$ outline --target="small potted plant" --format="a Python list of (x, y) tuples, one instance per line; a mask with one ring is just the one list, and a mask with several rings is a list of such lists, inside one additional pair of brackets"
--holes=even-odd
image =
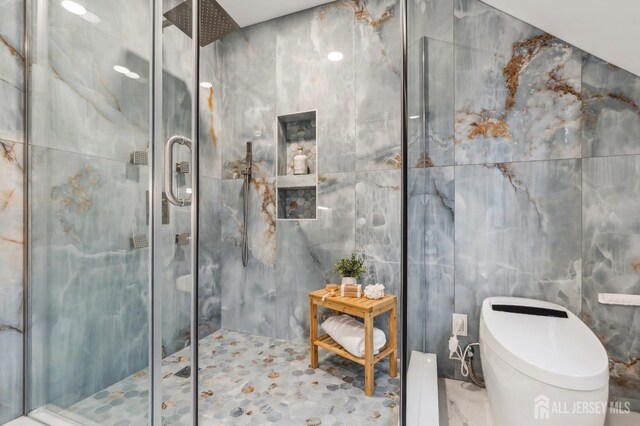
[(339, 260), (336, 264), (336, 271), (342, 275), (342, 284), (357, 284), (358, 279), (367, 271), (364, 268), (364, 259), (354, 253), (353, 253), (350, 258), (344, 258)]

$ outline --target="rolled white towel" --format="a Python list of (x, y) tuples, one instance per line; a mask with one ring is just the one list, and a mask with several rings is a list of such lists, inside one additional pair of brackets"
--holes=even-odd
[[(332, 316), (322, 323), (321, 327), (325, 332), (346, 350), (357, 357), (365, 357), (365, 345), (364, 324), (347, 315), (341, 315), (339, 316)], [(374, 354), (378, 354), (386, 343), (386, 337), (384, 332), (380, 329), (374, 328), (373, 333), (373, 340)]]

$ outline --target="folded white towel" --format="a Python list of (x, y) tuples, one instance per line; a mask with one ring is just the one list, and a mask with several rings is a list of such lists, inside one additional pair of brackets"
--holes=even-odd
[[(365, 357), (365, 345), (364, 324), (347, 315), (342, 315), (338, 316), (330, 316), (321, 326), (323, 330), (346, 350), (357, 357)], [(373, 340), (374, 354), (378, 354), (386, 343), (386, 337), (384, 332), (380, 329), (374, 328), (373, 333)]]

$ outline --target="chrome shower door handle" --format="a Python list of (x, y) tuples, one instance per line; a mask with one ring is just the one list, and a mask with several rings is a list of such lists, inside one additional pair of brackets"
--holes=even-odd
[(165, 144), (164, 163), (164, 192), (165, 190), (167, 200), (171, 203), (179, 207), (190, 206), (192, 202), (192, 198), (190, 194), (188, 198), (180, 198), (175, 195), (173, 179), (174, 175), (173, 148), (177, 144), (186, 146), (192, 153), (193, 149), (193, 142), (187, 138), (180, 136), (173, 136), (167, 140)]

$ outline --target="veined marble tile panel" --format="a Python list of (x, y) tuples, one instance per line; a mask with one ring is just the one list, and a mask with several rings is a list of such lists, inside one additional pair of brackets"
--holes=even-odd
[(38, 147), (31, 147), (31, 168), (38, 172), (32, 175), (31, 213), (32, 217), (31, 240), (31, 345), (34, 370), (32, 388), (42, 401), (65, 407), (121, 379), (147, 365), (148, 359), (148, 264), (149, 248), (133, 250), (130, 239), (133, 234), (149, 233), (146, 221), (145, 192), (148, 187), (148, 168)]
[(640, 175), (640, 157), (636, 156), (585, 159), (583, 167), (583, 194), (582, 203), (584, 276), (583, 281), (582, 318), (594, 331), (606, 347), (609, 355), (611, 372), (611, 395), (635, 400), (634, 410), (640, 411), (640, 368), (637, 363), (640, 358), (640, 307), (604, 305), (598, 303), (598, 293), (640, 294), (640, 219), (637, 213), (640, 206), (640, 186), (636, 177)]
[[(34, 7), (34, 18), (40, 20), (39, 14), (47, 13), (45, 26), (40, 27), (31, 40), (34, 52), (31, 80), (31, 113), (34, 118), (30, 130), (30, 142), (35, 145), (125, 161), (132, 150), (147, 148), (149, 129), (149, 69), (150, 45), (145, 35), (150, 33), (149, 20), (149, 5), (139, 1), (119, 3), (116, 7), (111, 3), (92, 2), (87, 8), (101, 19), (100, 24), (93, 24), (67, 11), (57, 1), (45, 10)], [(113, 69), (114, 65), (121, 65), (138, 74), (140, 79), (129, 78)], [(47, 46), (39, 46), (40, 40), (46, 40)]]
[(455, 127), (454, 92), (454, 48), (452, 44), (432, 39), (422, 38), (414, 43), (410, 48), (412, 53), (409, 57), (409, 85), (408, 89), (409, 103), (409, 168), (418, 168), (454, 165), (454, 131)]
[(401, 116), (401, 73), (402, 63), (400, 41), (400, 0), (355, 0), (353, 4), (356, 18), (355, 43), (356, 52), (355, 61), (356, 89), (356, 119), (358, 123), (374, 120), (393, 119)]
[(407, 98), (409, 120), (407, 124), (408, 128), (408, 156), (407, 161), (410, 168), (417, 164), (423, 152), (425, 151), (427, 129), (426, 131), (427, 107), (426, 94), (428, 88), (426, 78), (427, 73), (424, 65), (423, 54), (425, 50), (426, 38), (423, 38), (408, 45), (407, 72)]
[(357, 124), (356, 163), (356, 171), (366, 171), (390, 169), (401, 169), (401, 161), (400, 148), (401, 142), (401, 119), (390, 119), (362, 122)]
[[(397, 302), (398, 318), (401, 319), (403, 314), (400, 299), (400, 295), (401, 267), (400, 262), (387, 262), (371, 260), (367, 262), (365, 266), (366, 272), (361, 281), (363, 287), (370, 284), (375, 284), (379, 283), (384, 285), (386, 293), (398, 296)], [(389, 338), (388, 330), (389, 318), (387, 313), (374, 318), (374, 326), (384, 331), (385, 335)], [(398, 330), (398, 341), (399, 341), (401, 333), (399, 325)]]
[(348, 256), (353, 252), (355, 245), (355, 202), (354, 198), (355, 173), (339, 173), (319, 176), (317, 221), (278, 221), (277, 232), (276, 301), (276, 337), (304, 343), (309, 333), (308, 293), (324, 287), (328, 283), (340, 283), (340, 276), (335, 271), (335, 264), (340, 258)]
[(475, 0), (464, 0), (457, 3), (455, 66), (455, 109), (456, 113), (455, 144), (455, 164), (468, 164), (555, 159), (579, 158), (581, 149), (580, 130), (581, 107), (581, 51), (551, 36), (486, 6)]
[(221, 180), (201, 176), (199, 189), (200, 199), (199, 259), (199, 334), (201, 338), (219, 329), (221, 320), (221, 239), (222, 235), (221, 220)]
[(212, 84), (211, 88), (199, 86), (200, 94), (200, 175), (220, 179), (221, 175), (222, 119), (222, 64), (221, 41), (217, 41), (209, 45), (201, 48), (201, 80)]
[(23, 52), (23, 0), (2, 0), (0, 4), (0, 9), (2, 13), (0, 17), (0, 98), (2, 102), (0, 106), (0, 140), (19, 142), (23, 142), (23, 85), (24, 81)]
[[(354, 71), (355, 56), (354, 49), (354, 16), (351, 1), (342, 0), (279, 19), (277, 23), (276, 71), (277, 115), (283, 115), (302, 111), (317, 110), (318, 163), (321, 173), (349, 172), (355, 169), (355, 103), (356, 75)], [(335, 51), (343, 53), (343, 60), (333, 62), (327, 59), (328, 54)]]
[[(400, 282), (400, 251), (401, 229), (400, 204), (401, 198), (400, 183), (401, 175), (400, 170), (379, 170), (381, 171), (360, 172), (356, 173), (356, 251), (364, 257), (366, 273), (362, 280), (363, 285), (379, 283), (384, 284), (386, 292), (399, 296)], [(388, 318), (386, 314), (375, 319), (376, 326), (387, 332)]]
[(249, 260), (247, 267), (242, 266), (243, 197), (243, 180), (222, 180), (222, 253), (221, 257), (222, 315), (222, 328), (249, 332), (265, 336), (275, 336), (276, 260), (276, 229), (275, 178), (258, 178), (251, 180), (249, 197), (248, 232)]
[(401, 175), (400, 170), (380, 170), (382, 171), (360, 172), (356, 173), (355, 195), (356, 199), (356, 250), (363, 255), (368, 262), (400, 262), (400, 242), (401, 226), (399, 213), (401, 197), (400, 185)]
[(462, 46), (477, 50), (496, 53), (504, 57), (510, 55), (515, 40), (525, 40), (545, 33), (544, 32), (497, 9), (478, 0), (454, 0), (454, 22), (453, 27), (454, 37), (453, 42), (458, 46)]
[(412, 43), (424, 37), (428, 38), (452, 43), (454, 36), (454, 0), (409, 0), (407, 3), (407, 13), (409, 21), (408, 26), (408, 42)]
[(0, 358), (2, 362), (0, 366), (0, 423), (5, 423), (20, 415), (22, 411), (22, 397), (23, 329), (23, 252), (24, 248), (23, 227), (23, 146), (18, 143), (0, 141)]
[(276, 21), (269, 21), (240, 30), (225, 37), (221, 43), (223, 62), (223, 84), (222, 109), (224, 128), (222, 151), (222, 177), (226, 179), (234, 177), (244, 162), (246, 151), (245, 141), (253, 141), (253, 156), (256, 176), (263, 178), (275, 175), (276, 65)]
[(580, 249), (581, 209), (580, 180), (581, 166), (579, 160), (564, 160), (455, 167), (455, 311), (470, 315), (469, 328), (470, 341), (477, 341), (481, 302), (488, 296), (515, 296), (536, 298), (560, 304), (577, 314), (581, 307), (581, 254)]
[(451, 376), (453, 365), (448, 358), (447, 332), (450, 328), (451, 316), (454, 310), (454, 191), (454, 167), (437, 167), (424, 169), (413, 169), (409, 170), (408, 230), (409, 234), (407, 291), (410, 296), (407, 309), (408, 323), (408, 351), (417, 350), (422, 352), (438, 354), (439, 375)]
[(583, 114), (582, 120), (583, 152), (584, 157), (636, 154), (640, 154), (640, 109), (638, 105), (640, 101), (640, 77), (618, 68), (591, 55), (585, 54), (582, 66)]

